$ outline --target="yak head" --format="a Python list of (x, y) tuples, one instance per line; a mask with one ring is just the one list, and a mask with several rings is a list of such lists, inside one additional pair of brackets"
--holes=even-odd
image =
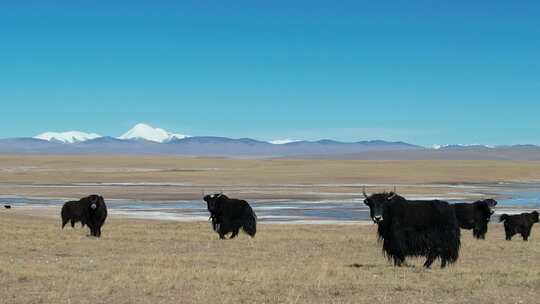
[(489, 222), (490, 218), (494, 213), (495, 212), (493, 208), (497, 205), (497, 201), (496, 201), (492, 199), (486, 199), (484, 200), (475, 202), (474, 204), (479, 211), (481, 216), (482, 220)]
[(531, 214), (533, 219), (534, 224), (535, 223), (539, 222), (539, 212), (535, 211), (534, 210)]
[(493, 199), (487, 199), (480, 201), (487, 209), (488, 210), (490, 215), (493, 215), (495, 211), (494, 212), (494, 208), (497, 204), (497, 201)]
[(387, 207), (391, 202), (394, 198), (400, 197), (394, 192), (386, 192), (378, 193), (367, 195), (364, 188), (363, 194), (365, 198), (364, 203), (369, 207), (370, 211), (370, 216), (373, 221), (377, 224), (381, 223), (384, 219), (384, 212)]
[(97, 195), (93, 194), (95, 195), (91, 195), (85, 198), (87, 201), (90, 209), (93, 210), (97, 210), (99, 206), (103, 205), (104, 204), (104, 200), (102, 196)]
[(224, 200), (228, 199), (226, 198), (228, 197), (221, 193), (219, 193), (215, 194), (205, 195), (203, 199), (207, 204), (208, 211), (213, 215), (219, 213), (221, 209), (223, 200)]

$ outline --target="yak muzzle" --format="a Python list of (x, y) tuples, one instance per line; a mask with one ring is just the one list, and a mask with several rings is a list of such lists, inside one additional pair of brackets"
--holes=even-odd
[(373, 219), (374, 223), (378, 223), (377, 224), (381, 222), (382, 222), (383, 218), (382, 216), (374, 216)]

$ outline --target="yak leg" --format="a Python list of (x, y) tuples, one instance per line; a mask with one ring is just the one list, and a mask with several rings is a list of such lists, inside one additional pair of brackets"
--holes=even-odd
[(403, 255), (394, 255), (393, 258), (394, 262), (394, 266), (401, 267), (403, 265), (405, 258)]
[(528, 238), (530, 234), (530, 228), (522, 228), (521, 232), (520, 233), (523, 239), (523, 241), (528, 241)]
[(234, 229), (232, 235), (230, 236), (230, 240), (231, 239), (235, 238), (238, 234), (239, 232), (239, 228), (235, 228), (237, 229)]
[(511, 228), (506, 225), (505, 226), (505, 230), (506, 240), (510, 241), (513, 235), (513, 232)]
[(444, 258), (442, 258), (441, 261), (441, 269), (446, 267), (447, 263), (447, 260)]
[(485, 239), (485, 233), (483, 231), (482, 227), (475, 227), (473, 230), (473, 234), (475, 238), (480, 239)]
[(223, 221), (219, 224), (218, 231), (220, 238), (221, 239), (225, 239), (225, 235), (231, 232), (232, 226), (231, 228), (231, 223), (229, 220), (225, 219), (223, 219)]
[(225, 235), (227, 234), (226, 229), (224, 229), (223, 224), (217, 224), (217, 231), (219, 235), (219, 239), (221, 240), (225, 239)]
[(69, 219), (63, 219), (62, 222), (62, 229), (63, 229), (65, 225), (69, 222)]
[(225, 239), (225, 234), (226, 234), (222, 228), (223, 228), (221, 224), (218, 224), (217, 227), (217, 231), (219, 235), (219, 239), (221, 240)]
[(71, 227), (74, 228), (75, 224), (75, 220), (72, 219), (71, 222)]
[(96, 236), (97, 233), (96, 230), (95, 226), (92, 224), (93, 225), (88, 225), (90, 229), (91, 235), (92, 236)]
[(430, 268), (432, 264), (435, 260), (437, 256), (436, 254), (429, 252), (431, 253), (428, 253), (427, 259), (425, 263), (424, 262), (424, 267), (426, 268)]

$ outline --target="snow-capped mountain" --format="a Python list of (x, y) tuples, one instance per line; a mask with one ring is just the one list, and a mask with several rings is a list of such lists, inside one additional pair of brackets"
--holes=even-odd
[(272, 140), (268, 142), (272, 144), (281, 145), (296, 142), (298, 142), (302, 140), (285, 139), (275, 139), (277, 140)]
[(495, 147), (491, 145), (473, 144), (450, 144), (442, 145), (436, 144), (432, 146), (433, 149), (438, 150), (451, 149), (470, 148), (484, 148), (491, 149), (495, 148)]
[(118, 138), (125, 140), (144, 140), (162, 143), (170, 141), (174, 139), (182, 139), (188, 137), (188, 136), (181, 134), (170, 133), (163, 129), (159, 128), (155, 128), (147, 124), (139, 123)]
[(94, 133), (88, 133), (77, 131), (70, 131), (66, 132), (46, 132), (38, 135), (33, 138), (38, 139), (49, 141), (56, 141), (66, 143), (72, 143), (81, 142), (102, 137), (101, 135)]
[(262, 157), (283, 157), (320, 159), (401, 160), (531, 160), (540, 161), (540, 146), (530, 145), (497, 146), (493, 147), (480, 145), (450, 145), (428, 148), (398, 141), (370, 140), (347, 142), (325, 139), (315, 141), (282, 139), (267, 142), (248, 138), (234, 138), (210, 136), (188, 136), (172, 133), (143, 124), (139, 124), (118, 138), (108, 136), (102, 137), (98, 134), (73, 131), (69, 132), (47, 132), (32, 138), (25, 137), (0, 139), (0, 154), (16, 154), (109, 155), (174, 155), (215, 157)]

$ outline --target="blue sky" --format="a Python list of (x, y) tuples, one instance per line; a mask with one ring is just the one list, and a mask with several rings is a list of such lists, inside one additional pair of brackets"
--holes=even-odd
[(32, 136), (43, 131), (79, 130), (117, 136), (139, 121), (184, 134), (275, 139), (282, 138), (305, 139), (331, 138), (348, 141), (370, 139), (400, 140), (423, 145), (454, 143), (470, 144), (475, 143), (493, 144), (540, 143), (540, 4), (536, 1), (390, 1), (386, 5), (373, 1), (274, 1), (162, 1), (21, 1), (17, 4), (3, 4), (0, 13), (0, 137)]

